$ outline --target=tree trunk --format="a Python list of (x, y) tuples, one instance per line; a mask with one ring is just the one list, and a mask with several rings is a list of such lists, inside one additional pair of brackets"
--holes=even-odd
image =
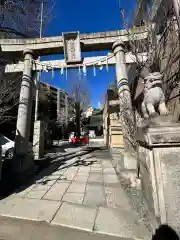
[(76, 132), (79, 136), (80, 134), (80, 103), (76, 103), (75, 105), (76, 111)]

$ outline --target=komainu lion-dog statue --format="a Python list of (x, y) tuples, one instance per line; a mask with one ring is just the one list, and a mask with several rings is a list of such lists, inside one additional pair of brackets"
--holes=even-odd
[(143, 114), (144, 119), (149, 119), (147, 118), (153, 117), (158, 115), (155, 109), (158, 108), (160, 115), (165, 116), (163, 115), (168, 115), (168, 111), (165, 104), (165, 96), (162, 89), (162, 74), (158, 72), (153, 72), (155, 73), (150, 73), (144, 80), (144, 92), (143, 90), (144, 96), (143, 101), (141, 105), (141, 110)]

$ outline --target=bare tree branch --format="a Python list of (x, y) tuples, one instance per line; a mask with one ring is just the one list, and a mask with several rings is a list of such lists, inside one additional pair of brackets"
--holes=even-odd
[[(30, 37), (39, 36), (40, 21), (41, 5), (42, 0), (0, 0), (0, 38), (7, 38)], [(17, 109), (18, 101), (19, 97), (18, 96), (20, 88), (21, 74), (5, 74), (4, 70), (6, 64), (11, 63), (15, 60), (11, 56), (3, 55), (3, 52), (0, 52), (1, 57), (0, 58), (0, 124), (8, 120), (16, 118), (17, 114)], [(55, 0), (43, 0), (44, 4), (43, 24), (47, 23), (49, 17), (51, 13)]]
[[(4, 0), (6, 1), (1, 1), (0, 6), (0, 28), (12, 30), (13, 31), (8, 33), (20, 33), (24, 35), (29, 37), (38, 36), (39, 34), (40, 29), (41, 11), (41, 4), (42, 0)], [(47, 23), (52, 11), (53, 7), (55, 4), (55, 0), (43, 0), (44, 4), (43, 23), (43, 25)]]
[(88, 87), (86, 79), (81, 79), (81, 75), (77, 74), (74, 73), (71, 78), (70, 82), (69, 86), (70, 84), (69, 94), (72, 99), (74, 103), (75, 108), (75, 115), (76, 123), (77, 133), (80, 134), (80, 129), (82, 121), (83, 113), (88, 107), (90, 103), (90, 91)]
[[(4, 75), (0, 79), (0, 124), (4, 123), (3, 122), (11, 120), (16, 118), (16, 115), (13, 114), (13, 109), (17, 107), (18, 103), (19, 95), (19, 88), (20, 82), (18, 82), (18, 76), (16, 76), (17, 82), (15, 83), (13, 78), (5, 76), (2, 72), (0, 72), (0, 76)], [(19, 79), (20, 81), (20, 78)]]

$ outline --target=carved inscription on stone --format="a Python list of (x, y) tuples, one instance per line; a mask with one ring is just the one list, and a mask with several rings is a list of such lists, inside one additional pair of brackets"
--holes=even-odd
[(73, 61), (76, 60), (76, 53), (75, 44), (75, 40), (73, 39), (68, 40), (66, 41), (67, 45), (68, 59), (73, 60)]
[(64, 53), (66, 63), (77, 63), (81, 61), (81, 51), (80, 42), (79, 33), (77, 32), (72, 32), (68, 33), (64, 33), (63, 35), (64, 51)]
[(178, 134), (179, 135), (169, 134), (155, 134), (157, 135), (152, 135), (151, 138), (153, 144), (166, 143), (180, 143), (180, 135)]
[(166, 211), (166, 215), (167, 219), (166, 218), (167, 223), (176, 228), (178, 226), (179, 228), (180, 218), (180, 149), (178, 148), (172, 148), (170, 149), (162, 149), (161, 148), (160, 153), (161, 169), (162, 175), (163, 188), (165, 204)]

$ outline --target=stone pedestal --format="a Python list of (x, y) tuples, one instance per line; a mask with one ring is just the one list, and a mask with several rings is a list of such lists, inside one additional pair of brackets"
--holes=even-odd
[(34, 129), (33, 144), (34, 159), (37, 160), (44, 157), (44, 137), (45, 127), (43, 122), (41, 121), (35, 121), (34, 125)]
[(157, 117), (150, 121), (145, 123), (142, 127), (139, 128), (136, 136), (138, 141), (140, 145), (139, 149), (140, 169), (141, 181), (143, 194), (146, 201), (150, 209), (155, 215), (160, 224), (166, 223), (175, 228), (180, 234), (180, 123), (174, 121), (169, 117)]

